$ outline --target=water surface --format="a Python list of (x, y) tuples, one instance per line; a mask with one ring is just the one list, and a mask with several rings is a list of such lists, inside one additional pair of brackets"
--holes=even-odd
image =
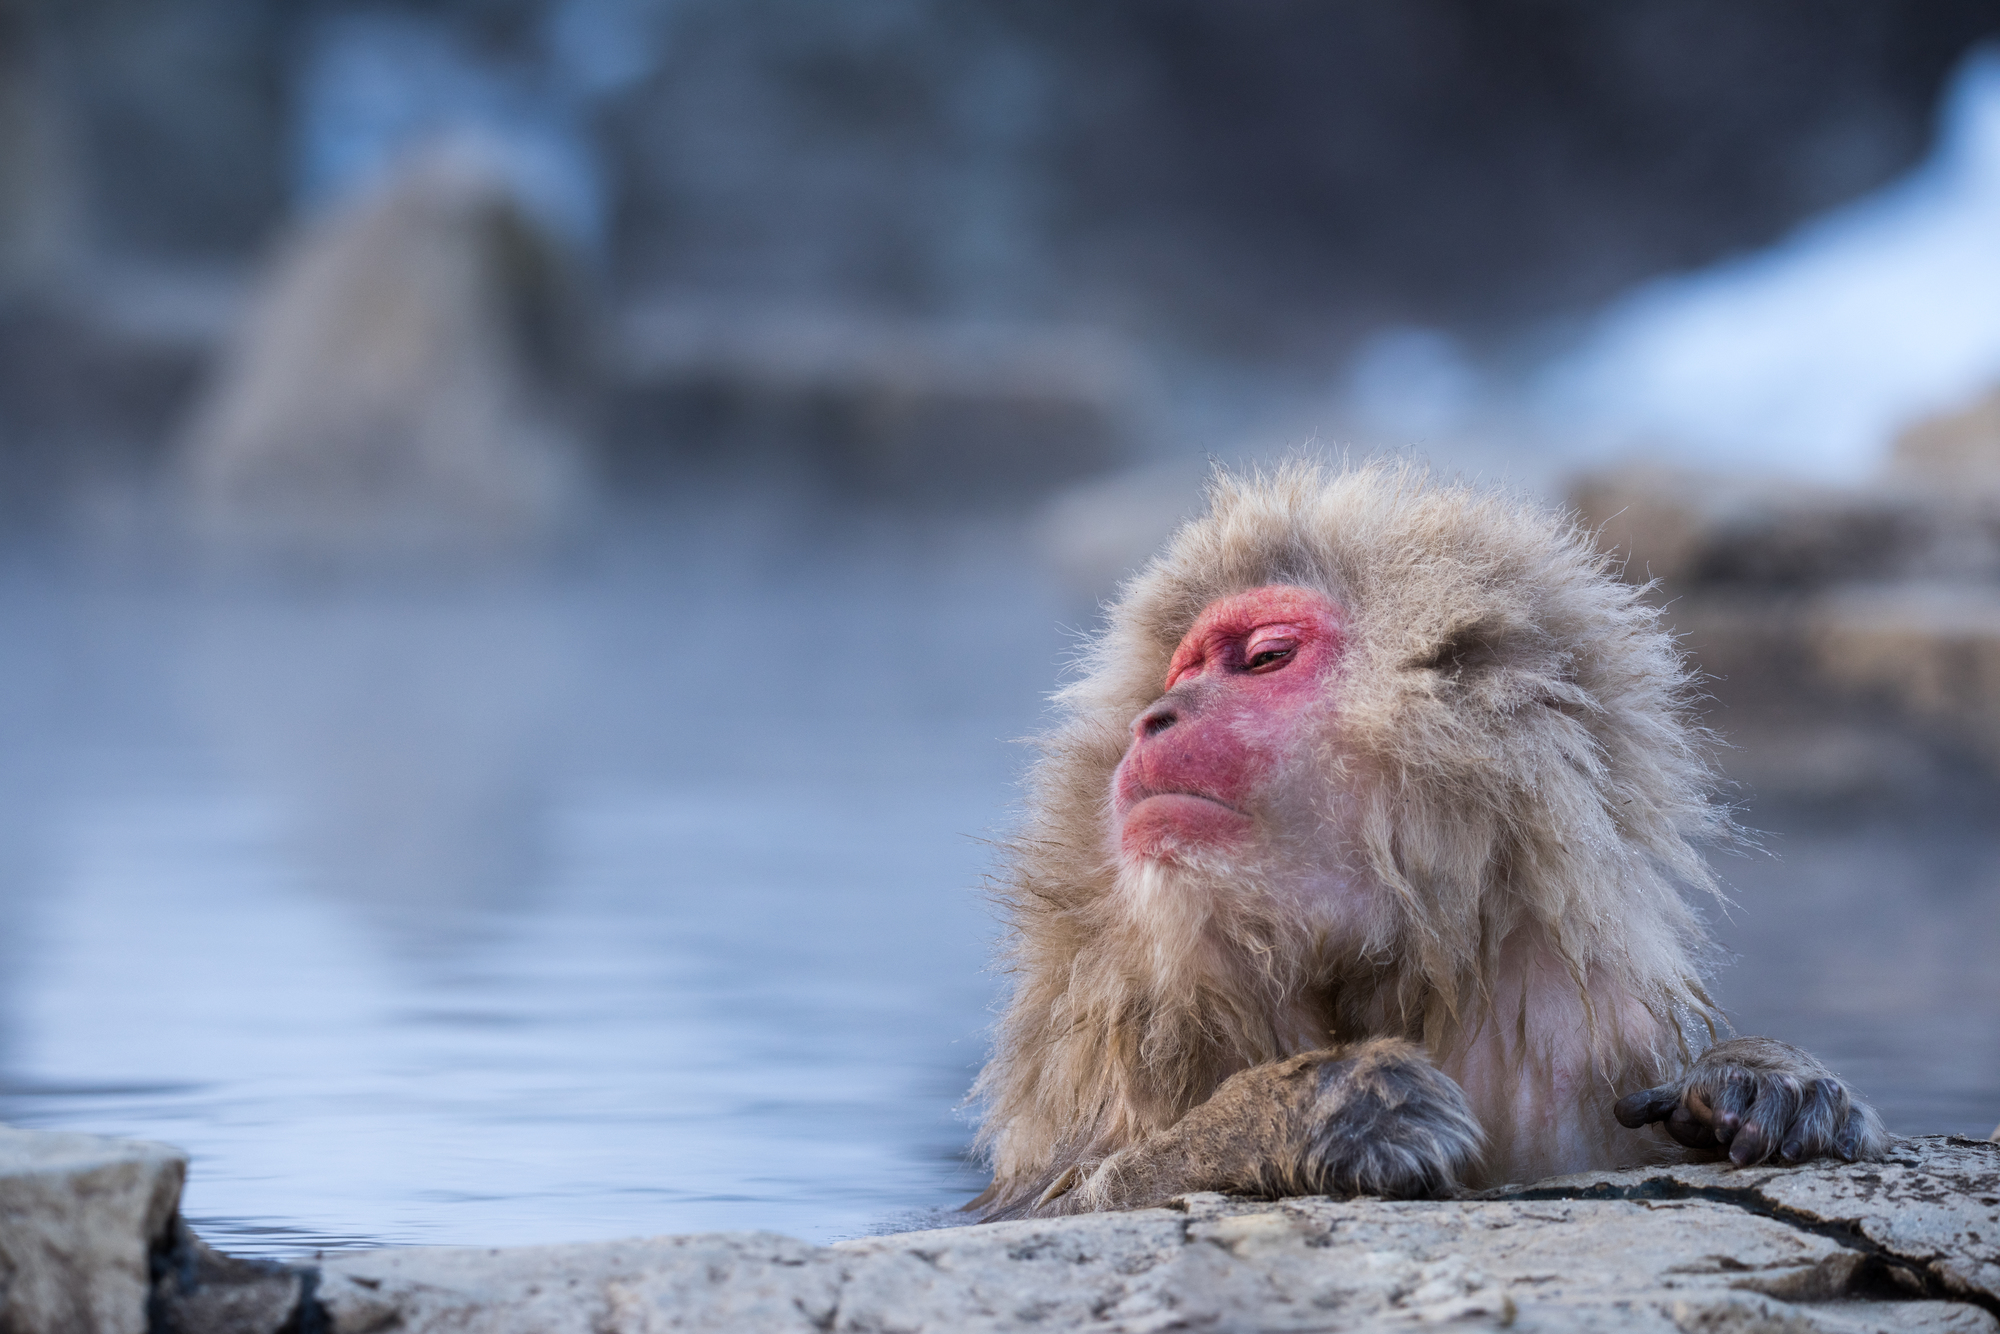
[(194, 1153), (186, 1212), (218, 1246), (273, 1254), (347, 1243), (550, 1241), (728, 1227), (771, 1227), (818, 1239), (879, 1228), (911, 1210), (960, 1203), (979, 1188), (958, 1103), (981, 1056), (997, 980), (987, 968), (994, 926), (981, 887), (1032, 729), (1068, 646), (1061, 609), (1006, 524), (917, 525), (806, 509), (676, 514), (537, 573), (407, 580), (224, 581), (17, 563), (1, 588), (0, 692), (8, 701), (0, 871), (8, 923), (0, 960), (0, 1119), (170, 1140)]

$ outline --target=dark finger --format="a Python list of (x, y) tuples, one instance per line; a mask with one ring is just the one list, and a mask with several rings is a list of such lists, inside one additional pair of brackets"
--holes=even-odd
[(1663, 1085), (1626, 1096), (1615, 1104), (1613, 1111), (1618, 1122), (1627, 1128), (1635, 1129), (1667, 1118), (1679, 1104), (1679, 1093), (1674, 1085)]
[(1758, 1080), (1751, 1072), (1741, 1067), (1729, 1066), (1723, 1073), (1710, 1105), (1710, 1117), (1716, 1141), (1725, 1146), (1732, 1144), (1758, 1095)]
[(1730, 1150), (1730, 1161), (1740, 1167), (1761, 1163), (1776, 1152), (1800, 1102), (1802, 1091), (1796, 1079), (1789, 1076), (1776, 1076), (1758, 1079), (1754, 1101), (1733, 1138)]
[(1865, 1107), (1850, 1102), (1844, 1121), (1833, 1138), (1833, 1151), (1846, 1161), (1851, 1162), (1858, 1160), (1869, 1129), (1869, 1119)]
[(1826, 1155), (1832, 1148), (1835, 1134), (1847, 1120), (1848, 1099), (1844, 1089), (1836, 1079), (1817, 1078), (1807, 1085), (1791, 1126), (1784, 1134), (1780, 1157), (1791, 1162), (1800, 1162)]
[(1712, 1151), (1721, 1147), (1708, 1120), (1692, 1111), (1684, 1104), (1678, 1104), (1665, 1122), (1665, 1128), (1671, 1137), (1686, 1147)]

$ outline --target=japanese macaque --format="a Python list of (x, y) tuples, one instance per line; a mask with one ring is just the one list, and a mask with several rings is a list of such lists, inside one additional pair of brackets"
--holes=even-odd
[(1189, 1191), (1413, 1197), (1691, 1154), (1746, 1163), (1882, 1156), (1887, 1142), (1878, 1118), (1809, 1054), (1765, 1038), (1714, 1041), (1721, 1019), (1701, 980), (1713, 949), (1682, 891), (1717, 891), (1698, 845), (1735, 836), (1690, 709), (1691, 673), (1655, 613), (1571, 521), (1515, 498), (1434, 482), (1407, 465), (1340, 468), (1295, 463), (1268, 477), (1216, 476), (1209, 509), (1123, 590), (1044, 744), (1006, 877), (1016, 988), (977, 1090), (994, 1181), (973, 1206), (990, 1219), (1155, 1205)]

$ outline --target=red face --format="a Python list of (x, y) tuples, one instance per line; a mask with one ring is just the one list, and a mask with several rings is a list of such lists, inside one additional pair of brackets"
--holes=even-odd
[(1258, 832), (1259, 822), (1275, 815), (1274, 791), (1327, 706), (1325, 679), (1341, 657), (1343, 642), (1340, 609), (1321, 593), (1299, 587), (1270, 584), (1208, 605), (1179, 645), (1169, 666), (1164, 695), (1134, 721), (1132, 742), (1114, 777), (1114, 806), (1121, 849), (1126, 855), (1171, 860), (1177, 853), (1241, 845)]

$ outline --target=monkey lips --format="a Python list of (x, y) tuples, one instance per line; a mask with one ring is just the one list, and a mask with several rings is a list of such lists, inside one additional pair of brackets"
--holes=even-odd
[(1170, 861), (1187, 852), (1235, 846), (1253, 833), (1264, 794), (1299, 747), (1310, 719), (1325, 707), (1325, 676), (1339, 661), (1343, 643), (1340, 609), (1323, 594), (1300, 586), (1268, 585), (1215, 601), (1202, 611), (1173, 654), (1162, 693), (1132, 724), (1132, 741), (1113, 778), (1113, 805), (1117, 843), (1125, 856)]

